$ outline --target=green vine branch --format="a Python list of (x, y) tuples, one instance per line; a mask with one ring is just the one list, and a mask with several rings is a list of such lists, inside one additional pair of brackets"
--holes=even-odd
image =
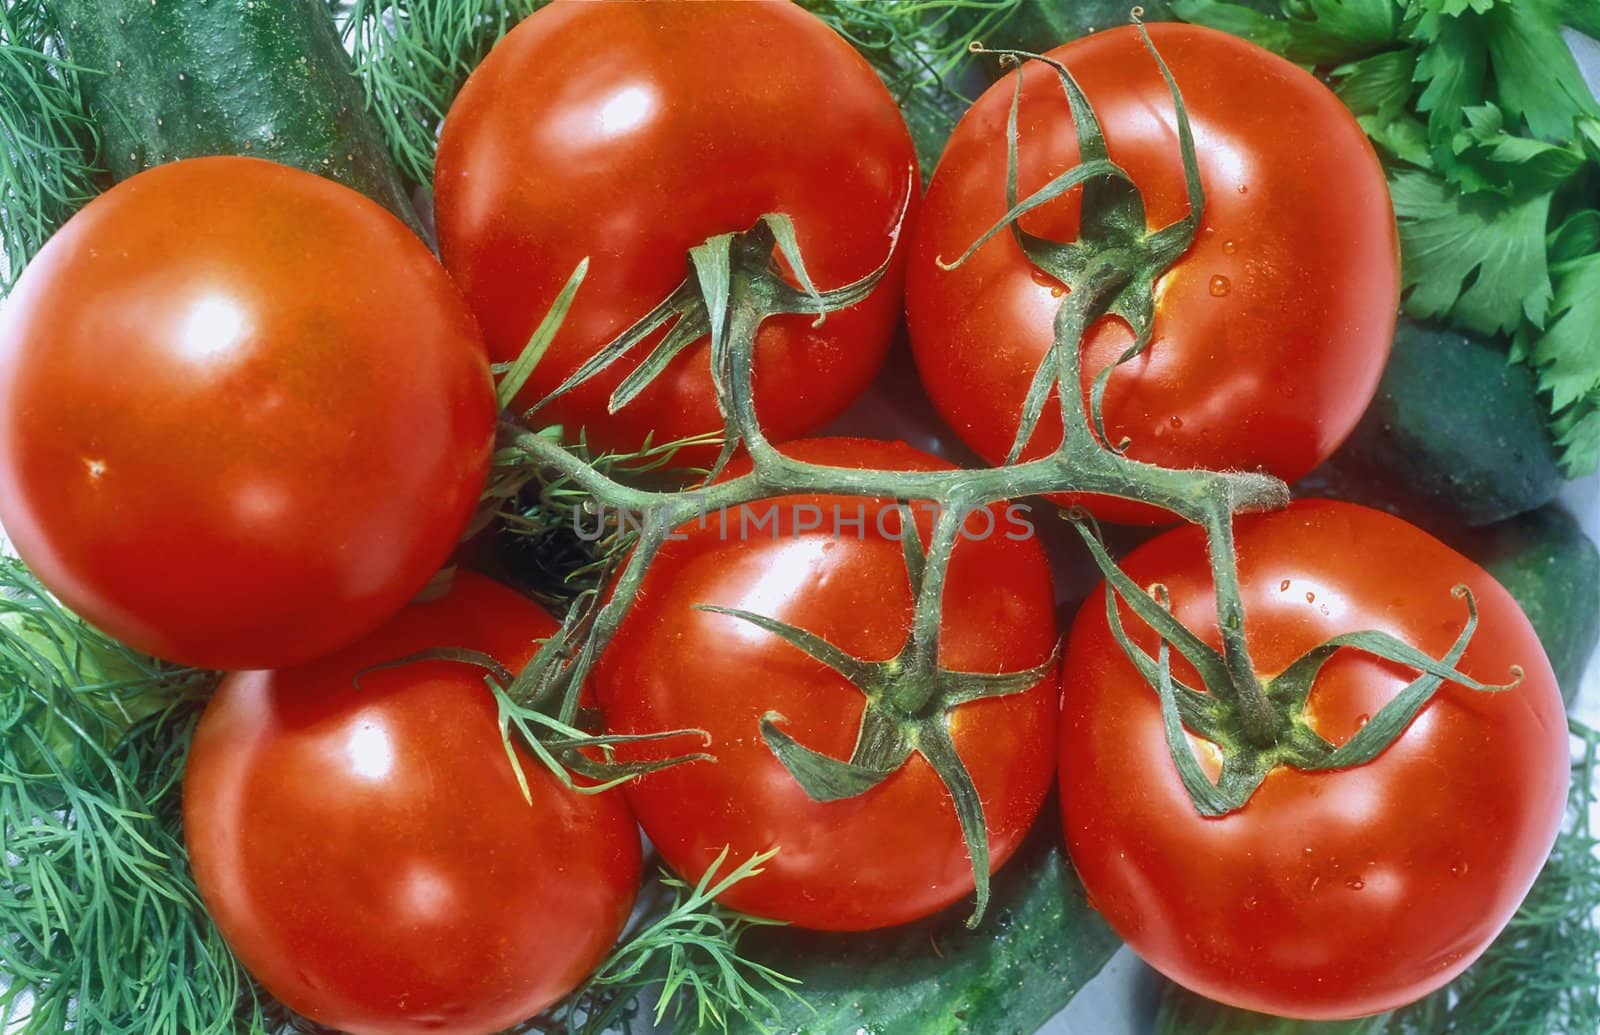
[[(753, 356), (757, 329), (774, 314), (809, 313), (821, 320), (870, 293), (886, 265), (854, 283), (822, 289), (812, 283), (787, 216), (773, 212), (743, 231), (715, 236), (689, 252), (685, 280), (660, 303), (555, 390), (567, 391), (627, 357), (636, 362), (611, 399), (613, 410), (626, 405), (696, 339), (710, 338), (710, 370), (725, 424), (723, 453), (707, 478), (687, 488), (636, 486), (588, 463), (558, 440), (508, 416), (501, 422), (500, 454), (541, 482), (566, 484), (587, 495), (594, 506), (643, 514), (643, 521), (606, 594), (573, 606), (566, 638), (548, 643), (516, 682), (560, 724), (575, 723), (582, 687), (629, 612), (651, 563), (678, 528), (705, 515), (779, 497), (826, 495), (932, 502), (938, 511), (926, 544), (903, 508), (901, 542), (915, 603), (903, 648), (885, 662), (857, 659), (810, 632), (755, 613), (716, 608), (774, 635), (844, 676), (866, 699), (855, 748), (846, 760), (815, 753), (786, 732), (781, 714), (764, 715), (758, 729), (770, 751), (815, 801), (856, 797), (894, 775), (914, 753), (927, 760), (949, 792), (973, 861), (977, 923), (988, 899), (988, 839), (981, 800), (949, 736), (949, 713), (968, 701), (1027, 690), (1053, 673), (1055, 658), (1019, 673), (981, 674), (947, 670), (937, 658), (945, 575), (965, 514), (1001, 501), (1066, 492), (1123, 499), (1159, 508), (1206, 531), (1222, 647), (1215, 651), (1173, 617), (1162, 590), (1153, 596), (1128, 582), (1082, 517), (1074, 515), (1087, 546), (1108, 580), (1108, 606), (1120, 643), (1162, 701), (1173, 758), (1198, 810), (1213, 816), (1240, 808), (1274, 766), (1327, 769), (1359, 764), (1385, 749), (1444, 681), (1489, 693), (1508, 688), (1475, 682), (1454, 668), (1477, 623), (1474, 602), (1455, 650), (1438, 660), (1379, 632), (1356, 632), (1329, 640), (1275, 678), (1263, 679), (1250, 655), (1231, 527), (1235, 513), (1281, 507), (1290, 499), (1283, 482), (1256, 473), (1163, 468), (1128, 457), (1125, 442), (1108, 443), (1100, 408), (1109, 369), (1097, 372), (1088, 393), (1079, 391), (1082, 336), (1098, 321), (1111, 316), (1130, 324), (1136, 340), (1117, 362), (1137, 356), (1151, 342), (1156, 282), (1194, 241), (1205, 201), (1193, 139), (1179, 86), (1146, 34), (1144, 40), (1170, 91), (1189, 200), (1184, 217), (1151, 229), (1137, 185), (1112, 162), (1092, 108), (1066, 66), (1022, 52), (1003, 52), (1005, 61), (1042, 60), (1053, 71), (1072, 109), (1081, 162), (1024, 199), (1018, 193), (1020, 84), (1008, 115), (1007, 213), (951, 266), (1006, 232), (1034, 265), (1066, 286), (1053, 337), (1025, 399), (1009, 461), (988, 469), (923, 472), (867, 470), (806, 463), (786, 455), (764, 435), (757, 414)], [(1301, 707), (1323, 662), (1339, 649), (1354, 649), (1416, 668), (1419, 677), (1356, 738), (1337, 750), (1305, 724)], [(1020, 223), (1025, 214), (1071, 191), (1081, 192), (1083, 211), (1079, 239), (1061, 243), (1032, 235)], [(1063, 440), (1043, 457), (1020, 459), (1052, 394), (1061, 408)], [(1186, 726), (1223, 749), (1223, 777), (1214, 785), (1202, 774), (1183, 732)], [(1133, 645), (1116, 606), (1118, 598), (1161, 638), (1155, 658)], [(1183, 686), (1172, 676), (1170, 650), (1176, 649), (1200, 675), (1200, 687)], [(749, 460), (748, 472), (725, 477), (722, 468), (741, 444)]]

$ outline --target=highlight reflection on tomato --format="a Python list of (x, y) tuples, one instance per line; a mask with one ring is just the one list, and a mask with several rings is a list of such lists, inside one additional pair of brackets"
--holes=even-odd
[(515, 671), (557, 625), (537, 604), (481, 576), (459, 572), (446, 596), (408, 607), (376, 632), (341, 652), (294, 669), (230, 674), (216, 692), (196, 732), (184, 782), (185, 833), (197, 885), (224, 938), (249, 971), (290, 1008), (325, 1025), (363, 1035), (487, 1035), (519, 1023), (568, 994), (602, 960), (628, 917), (642, 869), (637, 831), (620, 792), (586, 795), (567, 789), (527, 751), (517, 749), (533, 800), (524, 800), (502, 742), (495, 703), (478, 667), (435, 660), (364, 674), (371, 666), (435, 647), (460, 647), (487, 653)]
[[(1458, 667), (1479, 681), (1502, 682), (1520, 665), (1521, 685), (1497, 694), (1444, 685), (1394, 744), (1366, 765), (1334, 772), (1274, 771), (1243, 809), (1221, 818), (1202, 818), (1193, 808), (1166, 749), (1158, 699), (1112, 638), (1100, 589), (1091, 594), (1072, 629), (1068, 646), (1060, 761), (1061, 800), (1071, 858), (1095, 906), (1139, 955), (1172, 979), (1212, 999), (1276, 1015), (1322, 1019), (1357, 1017), (1405, 1005), (1446, 984), (1474, 961), (1506, 924), (1541, 868), (1563, 817), (1569, 776), (1567, 727), (1562, 700), (1538, 637), (1512, 597), (1482, 569), (1418, 529), (1379, 511), (1333, 501), (1301, 500), (1280, 512), (1239, 518), (1237, 541), (1249, 644), (1257, 669), (1270, 675), (1333, 634), (1380, 629), (1440, 658), (1460, 634), (1467, 612), (1452, 586), (1470, 587), (1481, 622)], [(1314, 729), (1337, 745), (1345, 741), (1416, 675), (1415, 671), (1343, 650), (1329, 661), (1313, 686), (1306, 710)], [(1168, 586), (1176, 616), (1215, 648), (1220, 644), (1203, 536), (1188, 525), (1151, 541), (1125, 558), (1122, 566), (1137, 584)], [(1125, 627), (1152, 656), (1156, 637), (1123, 606)], [(1173, 674), (1198, 686), (1191, 669), (1175, 660)]]

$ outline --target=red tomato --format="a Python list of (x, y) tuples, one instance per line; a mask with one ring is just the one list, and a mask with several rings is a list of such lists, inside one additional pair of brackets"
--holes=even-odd
[[(1568, 736), (1561, 697), (1536, 633), (1509, 594), (1475, 564), (1398, 518), (1351, 504), (1305, 499), (1280, 512), (1241, 519), (1236, 530), (1249, 644), (1258, 670), (1270, 675), (1332, 635), (1364, 629), (1383, 630), (1439, 658), (1453, 645), (1467, 615), (1452, 586), (1468, 585), (1480, 607), (1481, 621), (1459, 668), (1484, 682), (1505, 682), (1516, 665), (1526, 673), (1519, 687), (1496, 695), (1445, 685), (1391, 747), (1365, 766), (1334, 772), (1274, 771), (1244, 808), (1223, 818), (1201, 818), (1191, 806), (1165, 745), (1159, 703), (1110, 635), (1101, 593), (1092, 593), (1070, 633), (1061, 745), (1061, 791), (1069, 851), (1095, 906), (1144, 959), (1175, 980), (1211, 998), (1266, 1013), (1316, 1019), (1348, 1018), (1396, 1008), (1443, 986), (1473, 962), (1510, 919), (1548, 854), (1563, 814), (1568, 778)], [(1336, 745), (1344, 742), (1415, 676), (1415, 671), (1344, 650), (1327, 663), (1310, 693), (1306, 711), (1313, 728)], [(1123, 567), (1137, 583), (1169, 586), (1176, 615), (1214, 647), (1220, 645), (1203, 539), (1194, 527), (1165, 534), (1128, 555)], [(1124, 607), (1124, 625), (1152, 655), (1156, 638)], [(1214, 753), (1202, 747), (1201, 761), (1215, 772)]]
[(400, 221), (358, 193), (305, 172), (250, 158), (206, 158), (176, 162), (138, 175), (91, 202), (51, 240), (22, 276), (0, 330), (0, 519), (24, 560), (65, 603), (101, 629), (144, 651), (195, 666), (241, 669), (296, 663), (349, 643), (399, 609), (446, 560), (483, 487), (494, 430), (495, 407), (487, 360), (470, 312), (426, 248)]
[[(854, 799), (815, 803), (768, 750), (757, 727), (769, 710), (785, 716), (782, 728), (806, 746), (842, 759), (851, 755), (864, 707), (864, 696), (844, 679), (784, 641), (737, 618), (696, 611), (697, 602), (747, 609), (814, 632), (860, 659), (885, 660), (901, 649), (909, 631), (912, 602), (893, 513), (887, 516), (889, 538), (877, 531), (884, 500), (796, 496), (755, 504), (680, 530), (687, 539), (668, 543), (650, 569), (636, 604), (599, 665), (596, 689), (610, 729), (618, 733), (696, 727), (710, 732), (716, 761), (687, 764), (645, 776), (628, 787), (629, 799), (652, 841), (675, 871), (696, 880), (726, 845), (737, 859), (778, 847), (764, 874), (734, 886), (724, 901), (734, 908), (816, 929), (864, 930), (910, 921), (955, 902), (974, 890), (971, 864), (948, 793), (929, 765), (917, 755), (881, 784)], [(994, 535), (958, 542), (947, 579), (940, 658), (945, 667), (965, 671), (1020, 671), (1046, 661), (1056, 636), (1050, 573), (1041, 547), (997, 515)], [(1025, 693), (966, 704), (951, 712), (948, 728), (984, 802), (994, 870), (1010, 856), (1039, 810), (1052, 773), (1059, 682), (1053, 675)], [(796, 442), (784, 451), (810, 462), (906, 470), (944, 470), (949, 465), (905, 445), (842, 438)], [(923, 507), (917, 524), (926, 543), (932, 517)], [(974, 516), (967, 527), (980, 535), (985, 521)], [(860, 514), (865, 531), (843, 526)], [(754, 531), (747, 518), (772, 522)]]
[(532, 756), (518, 748), (533, 803), (524, 801), (501, 740), (495, 703), (474, 666), (430, 661), (354, 677), (374, 664), (443, 645), (488, 652), (515, 671), (557, 624), (535, 604), (482, 576), (458, 572), (448, 596), (408, 607), (373, 634), (336, 654), (294, 669), (231, 674), (218, 689), (196, 732), (184, 785), (185, 833), (199, 890), (224, 936), (246, 967), (284, 1004), (322, 1024), (359, 1035), (438, 1032), (484, 1035), (527, 1019), (573, 990), (604, 957), (628, 917), (640, 877), (640, 849), (635, 826), (620, 794), (583, 795), (565, 788)]
[[(1156, 284), (1153, 345), (1111, 376), (1103, 408), (1109, 440), (1131, 439), (1129, 456), (1165, 467), (1261, 470), (1293, 482), (1331, 454), (1355, 425), (1375, 391), (1393, 332), (1399, 289), (1397, 235), (1384, 176), (1367, 138), (1343, 104), (1312, 76), (1248, 42), (1202, 27), (1162, 24), (1148, 30), (1185, 96), (1207, 200), (1197, 241)], [(1064, 288), (1030, 263), (1010, 233), (999, 234), (954, 272), (942, 270), (935, 260), (953, 261), (1006, 212), (1006, 123), (1016, 72), (989, 89), (957, 126), (930, 185), (908, 268), (908, 318), (918, 368), (935, 406), (970, 446), (993, 463), (1004, 459), (1013, 441), (1028, 386), (1051, 340)], [(1150, 227), (1163, 227), (1188, 213), (1174, 109), (1160, 72), (1132, 26), (1096, 34), (1050, 52), (1076, 75), (1102, 123), (1110, 155), (1142, 189)], [(1019, 196), (1024, 197), (1079, 161), (1071, 115), (1054, 70), (1034, 62), (1026, 67), (1019, 123)], [(1109, 316), (1092, 326), (1082, 349), (1083, 389), (1134, 340), (1127, 323)], [(1027, 231), (1057, 241), (1073, 241), (1079, 232), (1079, 192), (1075, 191), (1022, 218)], [(1041, 456), (1061, 441), (1060, 406), (1051, 401), (1024, 457)], [(1092, 501), (1097, 513), (1114, 520), (1162, 520), (1154, 509), (1102, 498)]]
[[(778, 440), (811, 431), (844, 408), (871, 380), (883, 358), (900, 314), (900, 232), (916, 205), (920, 182), (912, 143), (895, 103), (865, 60), (814, 16), (786, 1), (756, 3), (555, 3), (529, 18), (500, 42), (472, 76), (449, 111), (440, 143), (435, 186), (442, 255), (476, 310), (495, 360), (515, 358), (579, 261), (590, 256), (593, 263), (561, 331), (518, 399), (526, 407), (546, 395), (599, 349), (662, 300), (687, 275), (687, 250), (714, 235), (746, 230), (764, 214), (782, 212), (792, 217), (809, 273), (820, 288), (839, 287), (869, 274), (896, 248), (896, 262), (868, 299), (814, 327), (812, 316), (774, 317), (760, 330), (754, 371), (762, 426)], [(652, 432), (657, 442), (721, 430), (704, 340), (687, 350), (650, 389), (614, 416), (606, 414), (609, 394), (661, 335), (656, 335), (632, 356), (540, 413), (604, 448), (635, 448)]]

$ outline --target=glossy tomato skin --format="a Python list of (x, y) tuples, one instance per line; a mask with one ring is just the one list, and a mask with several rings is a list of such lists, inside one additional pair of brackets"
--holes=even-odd
[(0, 329), (0, 520), (25, 561), (64, 602), (103, 630), (151, 654), (197, 666), (238, 669), (297, 663), (352, 641), (400, 608), (447, 558), (482, 488), (493, 438), (495, 407), (487, 360), (471, 314), (438, 263), (401, 222), (364, 196), (314, 175), (260, 160), (224, 157), (184, 160), (139, 174), (91, 202), (50, 241), (22, 276)]
[[(736, 885), (724, 899), (733, 908), (815, 929), (863, 930), (907, 922), (949, 905), (973, 891), (971, 865), (947, 791), (920, 755), (863, 796), (831, 803), (814, 803), (767, 749), (757, 725), (770, 710), (785, 716), (784, 729), (810, 748), (844, 759), (852, 752), (863, 709), (863, 696), (844, 679), (782, 641), (737, 619), (692, 610), (697, 602), (743, 608), (806, 628), (860, 658), (883, 660), (898, 652), (909, 630), (911, 603), (899, 541), (875, 532), (882, 501), (794, 496), (754, 506), (753, 513), (776, 520), (742, 541), (740, 512), (681, 529), (687, 539), (668, 544), (651, 567), (639, 599), (598, 667), (597, 690), (608, 728), (620, 732), (699, 727), (711, 733), (714, 762), (692, 763), (646, 776), (628, 787), (629, 799), (647, 834), (672, 868), (694, 881), (727, 845), (734, 860), (776, 847), (764, 874)], [(958, 543), (947, 580), (941, 658), (946, 667), (968, 671), (1017, 671), (1048, 659), (1055, 637), (1050, 573), (1037, 541), (1005, 539), (1006, 519), (1000, 515), (993, 537)], [(985, 805), (994, 869), (1008, 859), (1037, 814), (1051, 779), (1059, 684), (1054, 674), (1026, 693), (968, 704), (952, 712), (950, 729)], [(902, 470), (939, 470), (948, 465), (902, 444), (842, 438), (791, 442), (784, 451), (811, 462)], [(846, 519), (864, 517), (865, 537), (832, 535), (834, 507)], [(823, 530), (797, 532), (796, 524), (811, 523), (807, 503), (821, 509)], [(917, 522), (925, 542), (932, 526), (925, 511)]]
[(640, 849), (635, 825), (620, 794), (583, 795), (566, 789), (532, 756), (518, 750), (533, 800), (524, 801), (500, 738), (495, 702), (473, 666), (430, 661), (354, 677), (374, 664), (440, 645), (487, 651), (515, 671), (557, 626), (537, 605), (484, 577), (461, 572), (446, 597), (409, 606), (376, 632), (343, 651), (296, 669), (232, 674), (223, 682), (198, 726), (184, 785), (185, 832), (196, 879), (208, 910), (239, 959), (279, 1000), (324, 1025), (362, 1035), (434, 1032), (485, 1035), (523, 1021), (568, 993), (600, 962), (627, 920), (640, 878)]
[[(1110, 441), (1131, 440), (1129, 456), (1165, 467), (1263, 470), (1293, 482), (1331, 454), (1354, 426), (1373, 394), (1387, 357), (1399, 299), (1397, 232), (1383, 172), (1366, 137), (1343, 104), (1312, 76), (1251, 43), (1195, 25), (1158, 24), (1148, 30), (1183, 93), (1195, 136), (1206, 207), (1196, 242), (1157, 283), (1153, 344), (1111, 376), (1103, 407)], [(1000, 233), (957, 270), (942, 270), (1006, 212), (1006, 122), (1016, 80), (1014, 71), (984, 94), (957, 126), (930, 184), (908, 267), (908, 319), (917, 366), (935, 406), (970, 446), (993, 463), (1004, 458), (1014, 438), (1028, 385), (1050, 343), (1064, 288), (1032, 266), (1011, 234)], [(1103, 125), (1111, 160), (1126, 170), (1143, 192), (1150, 227), (1165, 226), (1188, 213), (1175, 113), (1157, 66), (1132, 26), (1095, 34), (1050, 52), (1076, 75)], [(1026, 66), (1019, 124), (1019, 194), (1024, 197), (1079, 161), (1070, 113), (1054, 70), (1036, 62)], [(1134, 340), (1127, 323), (1108, 317), (1092, 327), (1082, 349), (1083, 389)], [(1075, 191), (1022, 218), (1025, 229), (1058, 242), (1077, 239), (1079, 195)], [(1091, 501), (1096, 513), (1113, 520), (1166, 520), (1152, 508), (1102, 498)], [(1060, 409), (1051, 402), (1025, 456), (1041, 455), (1061, 441)]]
[[(1348, 1018), (1396, 1008), (1445, 985), (1473, 961), (1508, 921), (1540, 869), (1560, 825), (1569, 777), (1567, 724), (1556, 682), (1533, 629), (1508, 593), (1475, 564), (1398, 518), (1351, 504), (1306, 499), (1281, 512), (1239, 519), (1238, 543), (1249, 644), (1259, 670), (1275, 674), (1308, 648), (1336, 634), (1363, 629), (1384, 630), (1439, 658), (1451, 647), (1467, 614), (1451, 586), (1468, 585), (1480, 608), (1481, 622), (1460, 666), (1484, 682), (1503, 682), (1521, 665), (1522, 684), (1497, 695), (1444, 686), (1392, 747), (1365, 766), (1320, 775), (1277, 769), (1242, 810), (1207, 820), (1194, 813), (1165, 748), (1157, 696), (1138, 676), (1110, 635), (1101, 592), (1092, 593), (1070, 632), (1061, 742), (1061, 797), (1070, 854), (1096, 908), (1145, 960), (1175, 980), (1213, 999), (1272, 1014), (1315, 1019)], [(1343, 743), (1415, 674), (1347, 651), (1327, 662), (1307, 706), (1313, 727), (1335, 744)], [(1219, 645), (1202, 537), (1186, 526), (1133, 551), (1123, 566), (1139, 584), (1167, 584), (1179, 618), (1214, 646)], [(1152, 654), (1157, 644), (1141, 628), (1139, 639)]]
[[(561, 331), (518, 399), (524, 407), (540, 400), (606, 343), (660, 302), (688, 274), (687, 251), (714, 235), (747, 230), (765, 213), (784, 212), (792, 218), (807, 268), (818, 287), (840, 287), (873, 271), (894, 250), (894, 264), (869, 298), (815, 326), (811, 316), (773, 317), (759, 331), (755, 368), (757, 402), (763, 425), (775, 440), (803, 434), (840, 412), (871, 380), (883, 359), (901, 310), (903, 231), (914, 215), (921, 187), (914, 150), (897, 106), (865, 60), (814, 16), (789, 2), (738, 3), (553, 3), (523, 22), (498, 44), (461, 90), (443, 126), (435, 182), (441, 254), (477, 312), (495, 360), (515, 358), (581, 258), (592, 263)], [(606, 400), (654, 339), (629, 359), (540, 412), (605, 448), (634, 448), (653, 432), (656, 442), (721, 430), (705, 340), (685, 352), (647, 392), (613, 416)]]

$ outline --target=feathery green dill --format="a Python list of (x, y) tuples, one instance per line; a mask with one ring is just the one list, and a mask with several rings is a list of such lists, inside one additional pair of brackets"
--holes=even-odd
[(153, 662), (96, 632), (60, 607), (18, 561), (0, 556), (0, 850), (7, 864), (0, 873), (0, 968), (8, 984), (0, 998), (0, 1029), (11, 1035), (53, 1035), (69, 1029), (115, 1035), (232, 1035), (236, 1005), (251, 998), (248, 983), (201, 906), (187, 866), (179, 825), (179, 778), (202, 694), (213, 684), (213, 674)]
[(1017, 0), (901, 0), (892, 4), (874, 0), (798, 0), (804, 6), (851, 43), (873, 66), (900, 106), (911, 131), (924, 173), (930, 175), (954, 126), (973, 99), (958, 85), (960, 70), (968, 57), (968, 44), (1004, 21), (1017, 6)]
[(485, 54), (515, 24), (546, 0), (354, 0), (337, 6), (345, 39), (366, 92), (368, 109), (380, 120), (393, 156), (403, 175), (415, 184), (432, 185), (438, 129), (456, 93)]
[(777, 926), (780, 922), (744, 916), (718, 904), (715, 900), (740, 881), (759, 875), (775, 850), (753, 856), (722, 873), (727, 860), (726, 848), (693, 887), (667, 873), (646, 891), (652, 897), (632, 931), (584, 985), (540, 1027), (586, 1035), (629, 1029), (639, 1013), (646, 993), (654, 996), (649, 1019), (654, 1029), (671, 1020), (670, 1030), (727, 1031), (730, 1017), (755, 1019), (776, 1014), (773, 996), (797, 998), (794, 979), (739, 955), (739, 942), (744, 933), (757, 926)]
[(11, 0), (0, 7), (0, 250), (0, 297), (7, 293), (26, 264), (60, 225), (97, 191), (94, 158), (98, 142), (80, 87), (80, 77), (88, 73), (62, 59), (52, 9), (44, 0)]

